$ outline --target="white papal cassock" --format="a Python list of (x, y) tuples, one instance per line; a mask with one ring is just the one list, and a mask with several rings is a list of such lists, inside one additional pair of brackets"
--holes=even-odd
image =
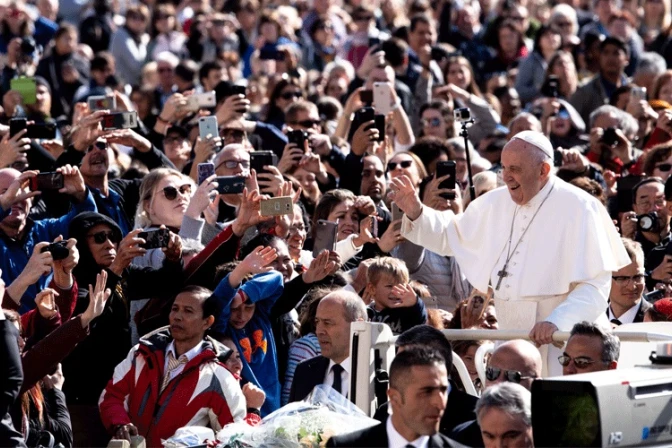
[[(499, 188), (482, 196), (471, 203), (464, 214), (456, 216), (450, 211), (440, 212), (425, 206), (419, 219), (411, 221), (404, 215), (401, 234), (410, 241), (442, 255), (455, 257), (462, 271), (473, 286), (481, 291), (486, 291), (490, 282), (495, 287), (499, 279), (497, 274), (505, 265), (513, 221), (511, 250), (523, 235), (521, 242), (512, 254), (507, 271), (510, 275), (504, 278), (499, 290), (495, 291), (495, 306), (500, 328), (530, 330), (536, 322), (550, 321), (563, 331), (568, 331), (579, 321), (597, 321), (604, 318), (611, 284), (611, 273), (631, 263), (618, 233), (604, 206), (587, 193), (552, 175), (541, 191), (524, 206), (514, 204), (506, 187)], [(557, 358), (561, 351), (552, 349), (543, 351), (545, 374), (562, 374)]]

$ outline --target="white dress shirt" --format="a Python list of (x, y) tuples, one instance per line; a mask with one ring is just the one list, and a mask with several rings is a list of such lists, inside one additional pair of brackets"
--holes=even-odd
[(386, 424), (388, 443), (388, 448), (406, 448), (407, 445), (411, 445), (417, 448), (427, 448), (430, 437), (428, 436), (422, 436), (412, 441), (407, 441), (394, 427), (391, 417), (388, 417)]
[(610, 305), (608, 311), (608, 317), (610, 321), (614, 319), (618, 319), (622, 324), (626, 324), (633, 323), (636, 316), (641, 306), (641, 300), (634, 306), (624, 313), (619, 317), (615, 317)]
[[(180, 356), (186, 356), (188, 360), (187, 363), (194, 359), (197, 355), (201, 353), (203, 345), (203, 341), (201, 341), (193, 348)], [(179, 359), (175, 352), (174, 341), (171, 341), (165, 352), (164, 371), (164, 375), (168, 368), (168, 353), (172, 352), (175, 359)], [(186, 363), (185, 364), (181, 364), (172, 371), (170, 373), (170, 382), (183, 371)]]
[[(350, 357), (349, 357), (339, 364), (344, 368), (341, 374), (341, 392), (343, 396), (348, 397), (349, 389), (349, 384), (351, 365), (351, 361)], [(330, 360), (325, 378), (323, 384), (327, 385), (332, 386), (334, 381), (334, 374), (331, 368), (335, 365), (334, 361)]]

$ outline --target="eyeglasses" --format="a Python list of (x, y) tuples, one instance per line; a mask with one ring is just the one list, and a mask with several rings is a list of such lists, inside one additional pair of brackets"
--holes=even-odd
[(321, 120), (316, 120), (306, 119), (308, 120), (296, 121), (293, 122), (289, 124), (292, 124), (301, 126), (305, 128), (309, 128), (313, 127), (318, 126), (321, 124)]
[(163, 141), (165, 145), (166, 144), (178, 143), (180, 144), (184, 142), (185, 142), (186, 139), (185, 138), (180, 136), (181, 137), (164, 137)]
[(290, 100), (294, 98), (302, 98), (302, 92), (298, 91), (293, 91), (295, 92), (285, 92), (280, 95), (281, 98), (286, 100)]
[[(168, 186), (163, 188), (163, 192), (167, 200), (171, 201), (176, 199), (178, 193), (178, 189), (172, 186)], [(185, 184), (179, 187), (179, 193), (182, 195), (189, 195), (191, 192), (191, 184)]]
[(656, 165), (655, 168), (663, 172), (670, 172), (668, 171), (672, 170), (672, 164), (666, 163), (662, 163), (664, 164)]
[(654, 205), (661, 208), (666, 206), (666, 201), (664, 197), (660, 197), (662, 198), (657, 198), (653, 203), (649, 200), (646, 200), (642, 202), (639, 202), (638, 205), (645, 209), (649, 209)]
[(633, 276), (612, 276), (612, 278), (615, 282), (623, 284), (627, 284), (631, 281), (636, 284), (640, 284), (644, 282), (646, 278), (647, 277), (643, 274), (637, 274)]
[(423, 127), (439, 127), (442, 123), (441, 119), (437, 117), (432, 117), (434, 118), (427, 119), (423, 119), (422, 118), (421, 123)]
[(584, 369), (599, 361), (591, 360), (589, 357), (581, 356), (574, 358), (566, 355), (562, 355), (558, 357), (559, 364), (563, 367), (567, 367), (572, 360), (576, 368), (579, 369)]
[(96, 244), (103, 244), (108, 240), (114, 244), (118, 243), (120, 240), (120, 236), (114, 232), (110, 231), (102, 231), (91, 235), (87, 235), (87, 237), (92, 238)]
[(504, 370), (499, 368), (493, 367), (486, 367), (486, 379), (490, 381), (494, 381), (498, 379), (503, 372), (504, 377), (507, 382), (519, 383), (525, 379), (533, 379), (537, 377), (533, 376), (524, 376), (518, 371), (508, 370)]
[(334, 30), (334, 26), (329, 24), (325, 24), (317, 27), (317, 30), (329, 31), (333, 31)]
[(220, 163), (216, 168), (220, 168), (223, 164), (227, 169), (234, 169), (240, 166), (244, 169), (249, 169), (251, 163), (247, 160), (240, 161), (234, 160), (225, 160)]
[(387, 167), (388, 171), (394, 171), (396, 168), (398, 164), (402, 168), (408, 168), (412, 166), (413, 161), (411, 160), (404, 160), (406, 161), (396, 162), (388, 162)]

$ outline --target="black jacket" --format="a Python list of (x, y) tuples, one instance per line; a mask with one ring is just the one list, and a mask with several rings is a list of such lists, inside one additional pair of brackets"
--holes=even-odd
[[(632, 323), (640, 323), (644, 321), (643, 320), (647, 310), (653, 306), (647, 300), (642, 297), (638, 306), (638, 310)], [(609, 308), (607, 308), (606, 313), (609, 318)]]
[(461, 424), (454, 429), (450, 434), (450, 438), (460, 443), (475, 448), (482, 448), (484, 445), (480, 428), (480, 427), (475, 419), (474, 420)]
[(294, 376), (290, 392), (289, 403), (303, 400), (313, 389), (317, 385), (322, 384), (325, 378), (330, 361), (327, 357), (318, 356), (302, 362), (297, 365)]
[[(327, 443), (326, 447), (347, 447), (356, 448), (360, 447), (367, 448), (388, 447), (388, 440), (386, 427), (386, 423), (381, 423), (373, 427), (363, 430), (344, 435), (332, 437)], [(438, 433), (431, 436), (427, 446), (433, 448), (454, 447), (460, 446), (442, 434)]]
[(25, 447), (26, 445), (21, 434), (15, 430), (11, 418), (8, 413), (10, 408), (18, 397), (23, 380), (23, 376), (22, 365), (17, 341), (18, 339), (18, 331), (12, 323), (4, 319), (0, 321), (0, 358), (3, 362), (0, 362), (0, 446), (7, 447)]
[[(478, 398), (459, 390), (455, 384), (451, 380), (451, 389), (448, 397), (446, 410), (443, 415), (440, 425), (439, 432), (447, 436), (451, 434), (452, 430), (461, 424), (475, 419), (476, 416), (474, 411)], [(376, 411), (374, 418), (384, 424), (388, 416), (388, 403), (384, 403)]]

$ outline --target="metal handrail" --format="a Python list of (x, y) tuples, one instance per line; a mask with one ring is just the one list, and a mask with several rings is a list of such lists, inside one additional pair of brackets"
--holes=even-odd
[[(521, 339), (530, 341), (529, 331), (521, 330), (493, 330), (471, 329), (459, 329), (457, 330), (441, 330), (448, 340), (496, 340), (500, 341)], [(616, 328), (613, 332), (621, 341), (634, 342), (653, 342), (672, 341), (672, 334), (646, 332), (624, 331), (619, 331)], [(564, 342), (568, 340), (570, 336), (570, 332), (557, 331), (553, 335), (553, 341), (558, 342)]]

